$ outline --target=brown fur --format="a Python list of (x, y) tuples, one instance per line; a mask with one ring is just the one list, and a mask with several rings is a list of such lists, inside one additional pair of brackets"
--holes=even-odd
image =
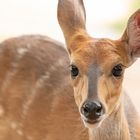
[(17, 38), (13, 38), (5, 41), (0, 44), (0, 110), (0, 140), (88, 140), (88, 136), (86, 128), (84, 127), (77, 109), (73, 96), (73, 91), (69, 77), (68, 67), (69, 65), (69, 61), (67, 53), (60, 43), (53, 40), (49, 38), (41, 36), (24, 36)]

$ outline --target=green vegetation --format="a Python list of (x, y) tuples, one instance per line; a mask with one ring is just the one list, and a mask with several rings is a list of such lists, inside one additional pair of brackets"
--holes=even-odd
[(110, 29), (115, 30), (113, 31), (117, 34), (123, 33), (122, 32), (124, 29), (127, 23), (128, 18), (131, 14), (132, 13), (136, 11), (136, 10), (140, 8), (140, 0), (132, 0), (132, 1), (129, 6), (130, 7), (128, 13), (125, 17), (122, 18), (117, 21), (112, 21), (114, 22), (110, 23), (109, 28), (112, 28)]
[(136, 9), (140, 8), (140, 0), (133, 0), (130, 6), (132, 9), (132, 10), (136, 10)]

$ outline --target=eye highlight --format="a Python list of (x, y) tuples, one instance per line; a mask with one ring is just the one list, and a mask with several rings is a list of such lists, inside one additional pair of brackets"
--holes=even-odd
[(70, 68), (71, 76), (74, 78), (78, 76), (79, 72), (79, 70), (75, 65), (71, 65)]
[(119, 64), (115, 66), (112, 70), (112, 75), (116, 77), (121, 77), (123, 73), (123, 69), (121, 64)]

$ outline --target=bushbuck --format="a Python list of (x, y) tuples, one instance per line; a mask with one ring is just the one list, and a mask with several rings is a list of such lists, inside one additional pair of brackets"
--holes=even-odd
[(71, 85), (68, 67), (69, 67), (69, 61), (67, 53), (62, 44), (47, 37), (34, 35), (35, 36), (29, 35), (9, 39), (1, 43), (0, 44), (0, 140), (88, 140), (88, 135), (87, 130), (84, 126), (82, 122), (77, 108), (74, 99), (73, 94), (73, 90)]
[(140, 58), (140, 9), (135, 12), (130, 18), (128, 22), (127, 26), (121, 38), (117, 40), (115, 40), (104, 38), (99, 39), (91, 37), (87, 32), (85, 23), (86, 21), (86, 17), (84, 5), (82, 0), (59, 0), (58, 5), (58, 20), (64, 35), (69, 54), (70, 60), (70, 68), (72, 80), (72, 84), (74, 89), (74, 94), (75, 100), (77, 105), (82, 119), (85, 125), (88, 129), (89, 135), (89, 140), (140, 140), (140, 122), (139, 117), (130, 99), (127, 94), (123, 92), (122, 85), (123, 77), (125, 69), (132, 65), (139, 56)]

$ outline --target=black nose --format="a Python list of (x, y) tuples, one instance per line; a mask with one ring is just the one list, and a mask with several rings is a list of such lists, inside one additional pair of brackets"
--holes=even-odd
[(94, 121), (98, 119), (103, 113), (103, 108), (101, 104), (102, 103), (95, 101), (97, 102), (92, 101), (88, 101), (84, 103), (81, 109), (81, 113), (88, 119), (92, 121)]

